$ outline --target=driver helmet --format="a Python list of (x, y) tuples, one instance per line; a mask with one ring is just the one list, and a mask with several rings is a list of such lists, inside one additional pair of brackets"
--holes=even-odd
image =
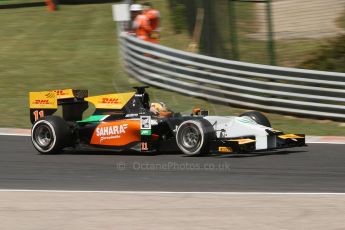
[(170, 117), (172, 114), (172, 112), (168, 110), (167, 106), (162, 102), (158, 102), (160, 103), (151, 103), (150, 110), (150, 111), (156, 115), (157, 115), (161, 117)]

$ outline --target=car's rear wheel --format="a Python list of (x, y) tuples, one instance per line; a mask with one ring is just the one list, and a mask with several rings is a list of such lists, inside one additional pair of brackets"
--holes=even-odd
[(47, 116), (36, 122), (33, 127), (31, 133), (32, 142), (37, 151), (43, 154), (55, 154), (61, 152), (64, 147), (70, 146), (71, 138), (71, 134), (68, 125), (65, 120), (59, 117), (55, 116)]
[(209, 130), (209, 126), (206, 121), (200, 120), (187, 120), (182, 123), (178, 128), (176, 136), (176, 141), (179, 148), (183, 153), (189, 156), (195, 156), (203, 154), (208, 152), (209, 140), (211, 130)]
[(248, 117), (253, 120), (258, 124), (268, 127), (271, 127), (271, 124), (267, 117), (261, 113), (257, 111), (250, 111), (245, 113), (244, 113), (239, 116), (242, 117)]

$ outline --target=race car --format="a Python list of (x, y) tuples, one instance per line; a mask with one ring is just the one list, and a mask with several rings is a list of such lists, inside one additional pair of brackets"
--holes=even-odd
[[(122, 151), (134, 150), (145, 153), (167, 149), (183, 153), (189, 156), (197, 156), (209, 153), (245, 153), (259, 151), (264, 151), (284, 148), (305, 146), (305, 134), (286, 134), (272, 128), (270, 122), (262, 113), (255, 111), (247, 112), (239, 116), (210, 116), (206, 110), (198, 108), (193, 109), (191, 114), (184, 115), (170, 110), (162, 103), (150, 103), (149, 95), (146, 91), (147, 86), (135, 87), (133, 92), (118, 93), (88, 97), (88, 90), (80, 90), (68, 89), (39, 92), (30, 92), (30, 117), (32, 124), (31, 136), (32, 142), (37, 151), (43, 154), (58, 154), (66, 148), (84, 149), (82, 147), (92, 147)], [(93, 114), (83, 120), (83, 114), (89, 107), (90, 102), (95, 108)], [(62, 108), (62, 116), (54, 115), (58, 108)]]

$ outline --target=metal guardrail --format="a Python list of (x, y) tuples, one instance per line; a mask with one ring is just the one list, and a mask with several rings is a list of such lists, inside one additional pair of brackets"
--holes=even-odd
[(123, 33), (120, 36), (121, 50), (127, 72), (139, 80), (145, 83), (177, 92), (214, 101), (231, 104), (240, 107), (291, 114), (302, 116), (340, 120), (345, 120), (345, 74), (339, 73), (286, 68), (232, 61), (196, 54), (186, 52), (146, 42)]

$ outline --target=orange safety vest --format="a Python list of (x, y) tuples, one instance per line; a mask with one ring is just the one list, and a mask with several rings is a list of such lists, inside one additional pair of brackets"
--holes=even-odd
[(151, 28), (149, 20), (147, 16), (143, 14), (141, 14), (136, 17), (133, 23), (133, 28), (137, 37), (141, 39), (146, 41), (150, 41), (150, 37), (152, 30), (152, 26)]
[(56, 1), (50, 0), (45, 0), (45, 2), (47, 6), (49, 11), (56, 11), (57, 10), (57, 6), (55, 2)]

